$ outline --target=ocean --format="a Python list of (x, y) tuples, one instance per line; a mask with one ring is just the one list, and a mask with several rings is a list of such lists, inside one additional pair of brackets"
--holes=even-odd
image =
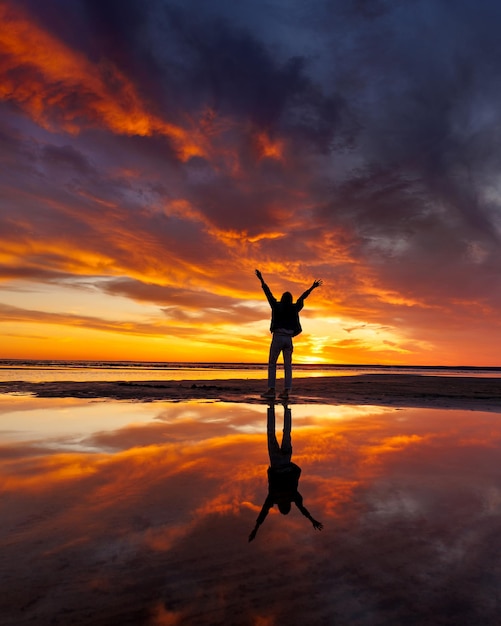
[[(5, 359), (0, 361), (0, 382), (11, 382), (15, 381), (38, 382), (77, 381), (83, 382), (100, 381), (191, 380), (222, 380), (234, 378), (253, 379), (265, 379), (267, 374), (267, 364), (235, 363), (199, 363), (120, 361), (36, 360), (13, 360)], [(475, 367), (465, 366), (459, 367), (437, 366), (397, 366), (381, 365), (293, 364), (294, 374), (301, 376), (339, 376), (369, 374), (404, 374), (487, 377), (501, 377), (501, 367)]]

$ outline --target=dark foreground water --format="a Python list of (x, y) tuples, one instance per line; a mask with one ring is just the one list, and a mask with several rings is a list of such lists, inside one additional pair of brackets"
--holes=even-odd
[(501, 413), (365, 407), (293, 405), (289, 415), (280, 404), (275, 409), (277, 439), (281, 444), (284, 419), (291, 419), (292, 461), (302, 469), (297, 490), (309, 516), (324, 525), (320, 532), (294, 503), (288, 516), (271, 507), (252, 542), (247, 541), (268, 494), (269, 439), (266, 425), (272, 425), (273, 412), (265, 406), (216, 403), (143, 403), (36, 398), (0, 395), (0, 477), (2, 509), (0, 532), (0, 625), (90, 624), (201, 625), (209, 624), (276, 625), (492, 625), (501, 623)]

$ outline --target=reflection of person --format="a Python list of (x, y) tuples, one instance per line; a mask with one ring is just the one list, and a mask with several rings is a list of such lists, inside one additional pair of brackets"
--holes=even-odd
[(260, 526), (264, 521), (270, 509), (276, 504), (280, 512), (285, 515), (290, 512), (292, 502), (294, 502), (303, 515), (309, 519), (315, 529), (322, 530), (323, 524), (314, 519), (303, 504), (303, 499), (298, 490), (298, 485), (301, 472), (301, 468), (291, 461), (292, 453), (291, 430), (291, 409), (284, 405), (284, 424), (282, 442), (279, 446), (275, 431), (275, 406), (271, 404), (268, 408), (267, 421), (267, 434), (270, 465), (267, 471), (268, 477), (268, 495), (259, 514), (254, 528), (249, 536), (249, 542), (254, 539)]
[(285, 379), (284, 384), (284, 392), (279, 396), (287, 398), (292, 386), (292, 357), (293, 347), (292, 338), (302, 332), (299, 314), (304, 305), (304, 301), (314, 289), (322, 285), (322, 280), (315, 280), (311, 286), (294, 303), (291, 292), (283, 292), (280, 302), (276, 300), (268, 286), (265, 282), (260, 271), (256, 269), (255, 274), (261, 282), (261, 285), (270, 305), (272, 312), (270, 329), (273, 335), (269, 353), (268, 370), (268, 390), (262, 396), (271, 398), (275, 397), (276, 371), (276, 366), (279, 355), (283, 353)]

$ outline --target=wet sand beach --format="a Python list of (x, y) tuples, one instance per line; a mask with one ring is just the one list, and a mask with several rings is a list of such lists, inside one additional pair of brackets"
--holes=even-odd
[[(291, 403), (312, 403), (470, 409), (475, 410), (501, 411), (501, 378), (391, 374), (367, 374), (352, 376), (295, 377)], [(212, 380), (201, 380), (169, 381), (59, 382), (31, 383), (27, 382), (0, 382), (0, 393), (29, 393), (41, 397), (105, 398), (144, 401), (162, 400), (183, 401), (204, 399), (231, 402), (260, 403), (264, 400), (259, 396), (265, 389), (265, 381), (234, 378), (222, 381)]]

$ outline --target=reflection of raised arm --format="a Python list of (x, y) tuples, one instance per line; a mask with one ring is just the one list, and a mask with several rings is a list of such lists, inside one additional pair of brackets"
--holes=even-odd
[(257, 276), (261, 283), (262, 288), (271, 306), (272, 302), (276, 301), (270, 289), (264, 280), (260, 271), (256, 269), (255, 272), (256, 276)]
[(298, 300), (298, 303), (304, 304), (304, 300), (308, 297), (313, 290), (317, 288), (323, 284), (322, 280), (317, 279), (312, 283), (311, 287), (304, 292), (300, 297)]
[(303, 499), (300, 493), (298, 491), (294, 501), (296, 505), (302, 514), (310, 520), (314, 528), (319, 530), (323, 530), (323, 524), (313, 518), (309, 512), (303, 504)]
[(254, 539), (256, 535), (260, 525), (264, 522), (269, 511), (273, 507), (273, 503), (270, 497), (268, 496), (265, 501), (256, 521), (255, 527), (252, 531), (249, 536), (249, 543)]

